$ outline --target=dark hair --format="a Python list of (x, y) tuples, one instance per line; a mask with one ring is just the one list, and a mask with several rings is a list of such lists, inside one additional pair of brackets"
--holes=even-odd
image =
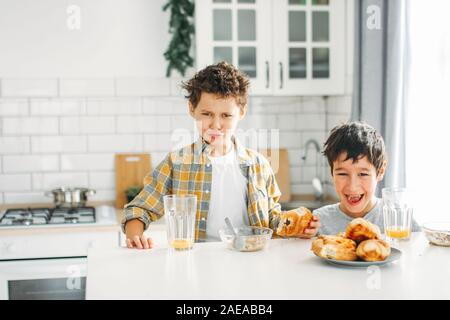
[(323, 153), (326, 157), (331, 168), (331, 173), (333, 173), (333, 164), (344, 151), (348, 154), (345, 160), (352, 159), (353, 163), (367, 155), (368, 161), (369, 161), (375, 168), (378, 175), (387, 157), (383, 139), (376, 129), (364, 122), (351, 122), (334, 127), (331, 131), (329, 136), (324, 144), (324, 149)]
[(182, 82), (182, 88), (188, 91), (187, 97), (195, 109), (200, 100), (202, 91), (204, 92), (215, 94), (222, 98), (235, 97), (237, 103), (240, 107), (244, 108), (247, 104), (248, 91), (250, 82), (247, 76), (232, 65), (223, 61), (213, 65), (211, 65), (197, 72), (194, 77), (186, 82)]

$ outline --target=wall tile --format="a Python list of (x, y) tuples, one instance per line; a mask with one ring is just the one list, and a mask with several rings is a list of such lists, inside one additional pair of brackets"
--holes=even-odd
[(58, 96), (58, 83), (57, 79), (15, 79), (12, 78), (8, 79), (2, 79), (1, 84), (1, 92), (3, 97), (54, 97)]
[(87, 115), (115, 115), (138, 114), (142, 114), (142, 100), (139, 98), (110, 98), (106, 99), (87, 99)]
[(4, 203), (11, 204), (17, 204), (21, 203), (25, 204), (34, 203), (45, 203), (49, 205), (53, 205), (53, 200), (49, 197), (45, 196), (43, 191), (39, 192), (34, 192), (23, 191), (19, 192), (5, 192), (4, 195)]
[(30, 191), (31, 189), (31, 178), (30, 174), (1, 174), (0, 177), (0, 192), (4, 192), (25, 191)]
[(191, 136), (188, 134), (179, 133), (181, 134), (174, 133), (172, 134), (160, 134), (144, 135), (144, 151), (152, 153), (155, 152), (169, 152), (180, 148), (191, 143), (193, 141)]
[(32, 173), (32, 184), (33, 190), (42, 190), (46, 191), (57, 188), (64, 187), (88, 187), (88, 177), (87, 173)]
[(325, 113), (326, 109), (326, 104), (325, 100), (321, 97), (304, 97), (302, 100), (302, 107), (303, 105), (302, 113), (306, 113), (306, 114), (310, 113), (315, 114), (321, 114)]
[(171, 128), (171, 118), (173, 118), (169, 116), (155, 115), (150, 116), (121, 116), (117, 117), (117, 133), (157, 133), (170, 132)]
[(115, 86), (114, 79), (102, 78), (98, 79), (60, 79), (60, 97), (94, 97), (115, 96)]
[(35, 117), (23, 118), (9, 117), (3, 119), (3, 134), (8, 135), (38, 135), (53, 134), (57, 134), (59, 129), (58, 119), (55, 117)]
[(29, 153), (30, 151), (30, 138), (28, 137), (0, 137), (0, 154), (20, 154)]
[(0, 116), (27, 116), (29, 112), (29, 107), (28, 100), (24, 99), (4, 99), (0, 100)]
[(89, 152), (114, 152), (118, 153), (123, 152), (137, 152), (142, 151), (143, 147), (143, 140), (141, 135), (134, 135), (129, 134), (125, 135), (104, 135), (92, 136), (94, 135), (88, 137), (88, 148)]
[(23, 155), (19, 156), (3, 156), (3, 172), (7, 173), (34, 172), (55, 171), (59, 171), (59, 157), (56, 155)]
[(115, 158), (113, 153), (95, 154), (89, 154), (86, 153), (82, 154), (71, 154), (61, 155), (61, 170), (64, 171), (107, 171), (114, 170), (115, 164)]
[(170, 96), (170, 80), (166, 78), (117, 78), (116, 81), (117, 95), (120, 96)]
[(325, 114), (299, 114), (294, 116), (296, 117), (297, 130), (305, 131), (308, 130), (325, 130)]
[(60, 120), (61, 134), (98, 134), (115, 133), (116, 129), (116, 122), (115, 118), (111, 116), (99, 117), (62, 117)]
[(33, 153), (53, 153), (57, 152), (60, 153), (83, 152), (87, 151), (87, 138), (84, 136), (43, 136), (41, 137), (31, 137), (31, 144)]
[(89, 197), (89, 201), (115, 201), (116, 196), (115, 191), (116, 190), (96, 190), (96, 191), (95, 195)]
[(280, 148), (299, 148), (302, 144), (302, 137), (300, 133), (301, 132), (288, 131), (290, 132), (283, 131), (281, 132), (280, 133)]
[(115, 175), (114, 171), (109, 171), (111, 172), (90, 172), (89, 175), (89, 187), (93, 189), (104, 189), (113, 190), (115, 187)]
[(314, 189), (311, 184), (291, 184), (291, 193), (294, 194), (314, 194)]
[(30, 111), (31, 115), (80, 115), (86, 112), (85, 100), (80, 98), (81, 99), (31, 99), (30, 104)]

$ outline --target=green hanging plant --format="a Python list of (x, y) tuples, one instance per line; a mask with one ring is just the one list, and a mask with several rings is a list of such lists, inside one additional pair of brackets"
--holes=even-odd
[(163, 7), (163, 12), (170, 8), (170, 12), (169, 33), (172, 34), (172, 38), (168, 47), (164, 54), (165, 59), (168, 61), (168, 65), (166, 75), (168, 77), (170, 76), (173, 69), (177, 70), (180, 74), (184, 76), (187, 68), (192, 67), (194, 61), (190, 54), (191, 42), (192, 44), (191, 37), (195, 31), (193, 20), (195, 4), (194, 5), (194, 0), (169, 0)]

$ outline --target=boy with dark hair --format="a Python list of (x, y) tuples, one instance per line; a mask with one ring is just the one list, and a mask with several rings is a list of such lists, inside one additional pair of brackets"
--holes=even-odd
[[(172, 152), (144, 179), (145, 185), (143, 189), (124, 209), (125, 217), (121, 224), (126, 235), (128, 248), (150, 249), (153, 242), (142, 234), (150, 223), (162, 217), (164, 213), (163, 196), (170, 194), (182, 195), (193, 194), (197, 196), (197, 208), (195, 228), (195, 241), (219, 240), (218, 230), (224, 225), (224, 218), (229, 217), (235, 227), (247, 225), (269, 227), (276, 230), (283, 214), (278, 200), (281, 194), (277, 185), (274, 174), (267, 159), (257, 152), (243, 147), (234, 136), (238, 123), (246, 115), (249, 79), (232, 65), (223, 62), (207, 67), (199, 72), (183, 86), (188, 93), (190, 115), (194, 118), (201, 136), (198, 141), (179, 150)], [(292, 235), (296, 237), (309, 238), (316, 234), (319, 226), (319, 221), (315, 217), (301, 234)]]
[[(379, 226), (381, 231), (384, 232), (384, 224), (381, 199), (377, 198), (375, 194), (377, 185), (384, 177), (387, 164), (387, 158), (383, 139), (374, 128), (363, 122), (352, 122), (334, 127), (329, 136), (324, 144), (324, 149), (323, 153), (326, 157), (330, 166), (335, 189), (340, 201), (336, 204), (325, 206), (314, 211), (314, 214), (320, 216), (321, 226), (318, 234), (337, 234), (344, 231), (349, 222), (355, 218), (363, 218)], [(421, 229), (413, 219), (413, 232)]]

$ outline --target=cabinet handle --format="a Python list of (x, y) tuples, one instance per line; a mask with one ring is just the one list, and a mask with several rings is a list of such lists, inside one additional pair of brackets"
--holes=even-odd
[(279, 62), (280, 72), (280, 87), (278, 88), (282, 89), (283, 87), (283, 66), (282, 62)]
[(269, 88), (270, 77), (269, 62), (267, 61), (265, 62), (266, 66), (266, 88)]

